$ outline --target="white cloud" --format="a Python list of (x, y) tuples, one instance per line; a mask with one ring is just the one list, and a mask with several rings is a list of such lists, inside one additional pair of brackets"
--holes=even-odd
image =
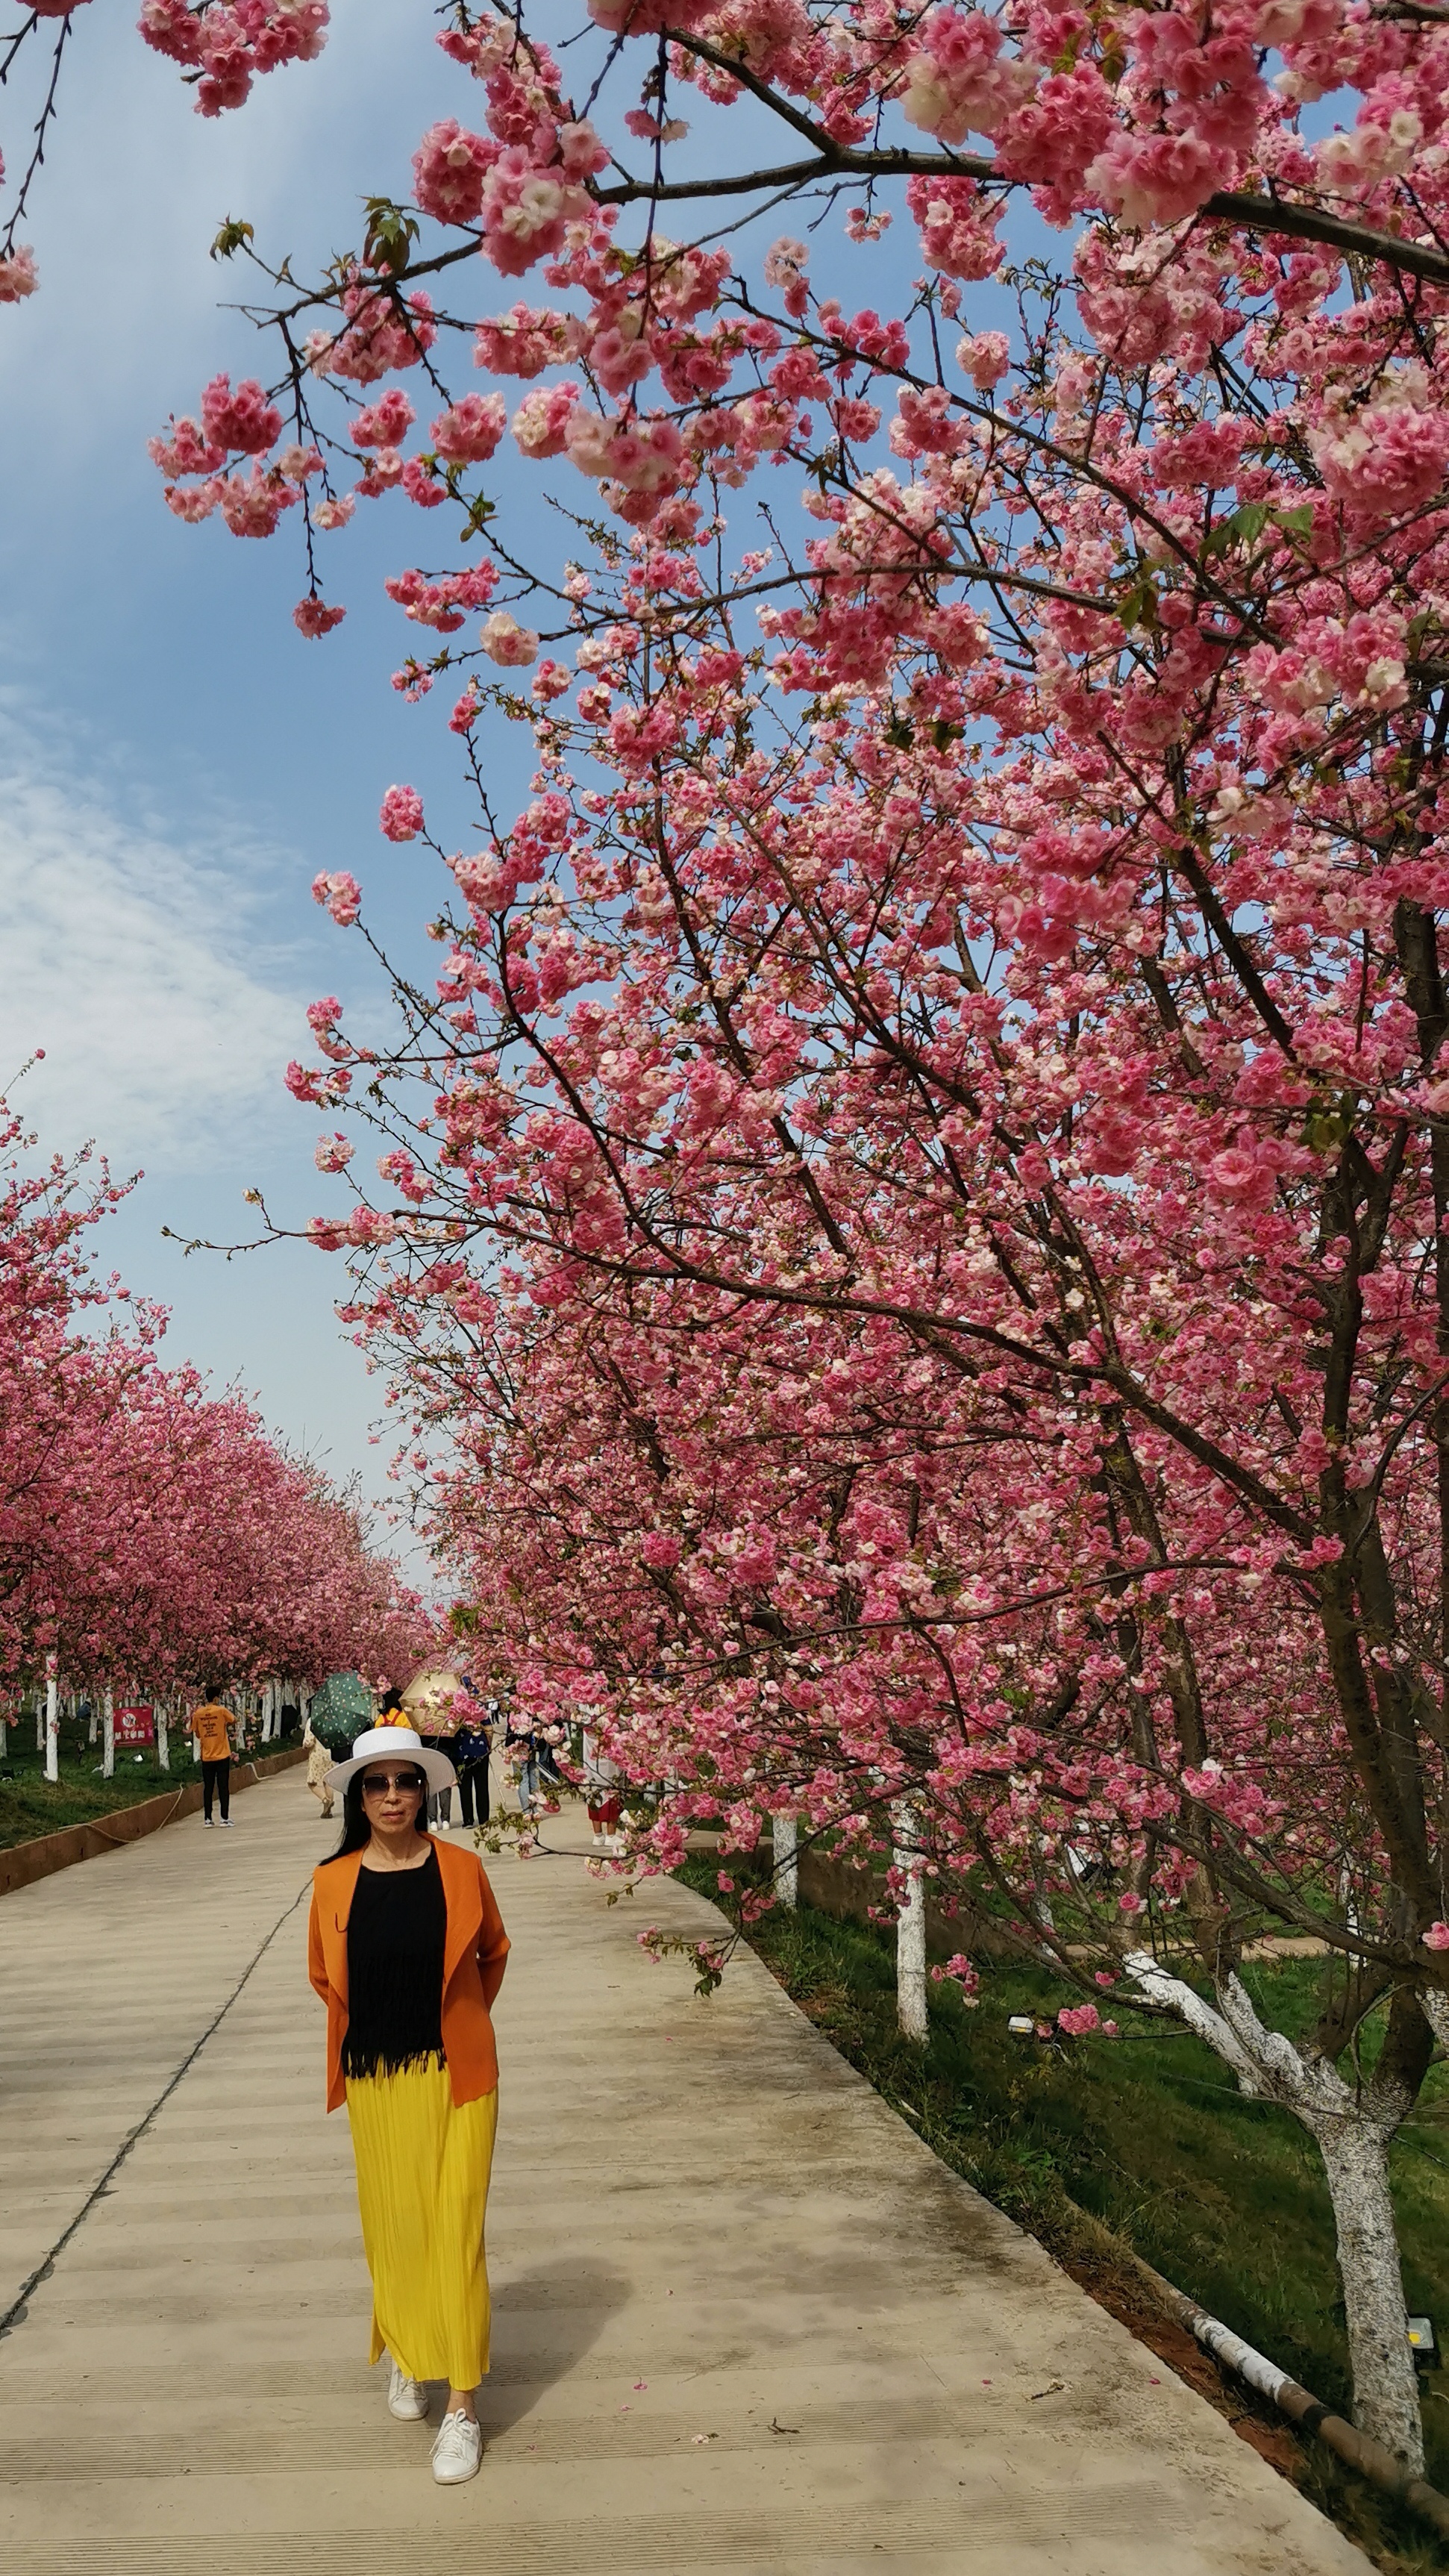
[(305, 1038), (300, 991), (286, 989), (285, 959), (255, 939), (256, 913), (270, 872), (269, 855), (224, 818), (183, 832), (142, 812), (127, 782), (71, 775), (15, 718), (0, 711), (0, 943), (5, 959), (5, 1003), (0, 1015), (0, 1085), (36, 1047), (46, 1051), (14, 1101), (48, 1146), (70, 1149), (94, 1135), (113, 1164), (194, 1170), (296, 1113), (281, 1087), (281, 1069)]

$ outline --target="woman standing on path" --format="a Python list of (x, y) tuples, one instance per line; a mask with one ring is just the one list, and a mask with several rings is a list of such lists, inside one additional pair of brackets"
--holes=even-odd
[(476, 2475), (483, 2455), (474, 2394), (488, 2368), (490, 2308), (484, 2246), (484, 2220), (497, 2115), (497, 2064), (490, 2009), (502, 1980), (509, 1945), (488, 1880), (474, 1852), (436, 1840), (424, 1830), (426, 1793), (452, 1784), (453, 1766), (405, 1725), (391, 1723), (364, 1733), (329, 1778), (344, 1793), (345, 1827), (337, 1855), (315, 1871), (308, 1944), (310, 1981), (328, 2006), (328, 2110), (346, 2102), (354, 2147), (363, 2237), (374, 2293), (370, 2360), (390, 2354), (389, 2409), (400, 2418), (417, 2421), (428, 2413), (425, 2380), (448, 2380), (447, 2408), (431, 2455), (437, 2483), (459, 2483)]
[(309, 1717), (303, 1737), (303, 1745), (308, 1755), (306, 1782), (309, 1791), (320, 1800), (323, 1820), (330, 1819), (333, 1813), (333, 1790), (330, 1775), (334, 1758), (324, 1742), (313, 1733)]

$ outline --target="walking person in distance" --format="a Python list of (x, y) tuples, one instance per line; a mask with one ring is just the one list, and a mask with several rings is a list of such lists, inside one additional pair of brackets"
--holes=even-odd
[(561, 1721), (552, 1720), (535, 1726), (536, 1778), (539, 1811), (546, 1814), (560, 1812), (563, 1779), (558, 1767), (558, 1753), (567, 1747), (568, 1731)]
[(451, 1742), (452, 1757), (457, 1771), (462, 1825), (470, 1829), (488, 1825), (491, 1809), (489, 1769), (492, 1743), (492, 1704), (477, 1703), (465, 1679), (469, 1706)]
[(370, 2360), (390, 2356), (389, 2410), (406, 2421), (427, 2416), (427, 2380), (447, 2381), (447, 2405), (431, 2456), (435, 2481), (455, 2485), (476, 2475), (483, 2456), (475, 2393), (489, 2366), (490, 2305), (483, 2227), (497, 2118), (497, 2063), (491, 2017), (509, 1946), (493, 1893), (476, 1853), (426, 1833), (427, 1795), (453, 1784), (453, 1765), (395, 1720), (364, 1733), (330, 1779), (344, 1794), (344, 1830), (337, 1854), (315, 1871), (309, 1935), (309, 1977), (328, 2009), (328, 2110), (346, 2105), (352, 2134), (364, 2247), (374, 2290)]
[(531, 1817), (536, 1799), (541, 1802), (540, 1774), (535, 1722), (530, 1714), (511, 1704), (506, 1715), (505, 1759), (515, 1771), (517, 1798), (521, 1815), (526, 1819)]
[(443, 1758), (446, 1774), (446, 1784), (430, 1790), (427, 1800), (427, 1823), (430, 1828), (448, 1829), (452, 1821), (452, 1796), (457, 1776), (450, 1754), (444, 1751), (445, 1744), (450, 1746), (452, 1738), (429, 1730), (419, 1730), (419, 1739), (424, 1748)]
[(620, 1847), (619, 1830), (622, 1813), (622, 1797), (617, 1766), (602, 1750), (600, 1734), (586, 1714), (582, 1734), (582, 1764), (588, 1817), (594, 1851), (615, 1854)]
[(306, 1777), (307, 1789), (320, 1800), (322, 1819), (330, 1819), (334, 1811), (334, 1794), (330, 1778), (334, 1756), (322, 1740), (314, 1734), (309, 1717), (303, 1737), (303, 1746), (308, 1756)]
[(213, 1804), (219, 1792), (221, 1826), (230, 1830), (229, 1791), (234, 1715), (220, 1700), (213, 1685), (207, 1700), (191, 1713), (189, 1725), (199, 1749), (202, 1768), (204, 1826), (213, 1827)]
[(426, 1803), (426, 1821), (428, 1828), (451, 1826), (452, 1789), (457, 1777), (444, 1743), (451, 1745), (451, 1736), (444, 1736), (436, 1723), (439, 1712), (435, 1692), (424, 1683), (421, 1702), (410, 1703), (401, 1691), (389, 1688), (381, 1703), (380, 1724), (394, 1723), (413, 1727), (425, 1749), (443, 1755), (448, 1765), (446, 1786), (431, 1781)]

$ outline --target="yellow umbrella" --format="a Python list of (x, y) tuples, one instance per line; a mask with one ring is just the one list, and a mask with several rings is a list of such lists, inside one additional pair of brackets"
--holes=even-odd
[(420, 1734), (447, 1738), (456, 1732), (461, 1722), (461, 1713), (452, 1705), (463, 1684), (460, 1674), (448, 1668), (427, 1667), (414, 1675), (401, 1694), (402, 1706)]

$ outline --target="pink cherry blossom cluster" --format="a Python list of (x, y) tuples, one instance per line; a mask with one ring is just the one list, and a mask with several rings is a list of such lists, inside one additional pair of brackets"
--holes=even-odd
[(393, 785), (385, 792), (379, 816), (380, 827), (385, 837), (394, 842), (407, 842), (416, 838), (424, 826), (423, 802), (416, 790), (407, 785)]
[(1058, 2028), (1072, 2038), (1085, 2036), (1102, 2028), (1113, 2029), (1115, 2025), (1103, 2023), (1097, 2007), (1090, 2001), (1076, 2007), (1066, 2006), (1059, 2009), (1056, 2019)]
[[(34, 253), (27, 245), (0, 255), (0, 304), (18, 303), (37, 290), (38, 274)], [(3, 176), (3, 164), (0, 164), (0, 176)]]
[(323, 871), (314, 878), (312, 888), (313, 900), (325, 908), (338, 927), (351, 927), (359, 918), (361, 906), (361, 889), (355, 877), (347, 871)]
[(293, 620), (300, 633), (309, 640), (318, 640), (345, 620), (346, 609), (339, 605), (325, 603), (314, 591), (298, 602), (293, 612)]
[(198, 113), (211, 118), (246, 102), (254, 77), (290, 62), (315, 60), (325, 46), (330, 16), (327, 0), (198, 0), (143, 0), (137, 31), (153, 50), (201, 74), (196, 83)]

